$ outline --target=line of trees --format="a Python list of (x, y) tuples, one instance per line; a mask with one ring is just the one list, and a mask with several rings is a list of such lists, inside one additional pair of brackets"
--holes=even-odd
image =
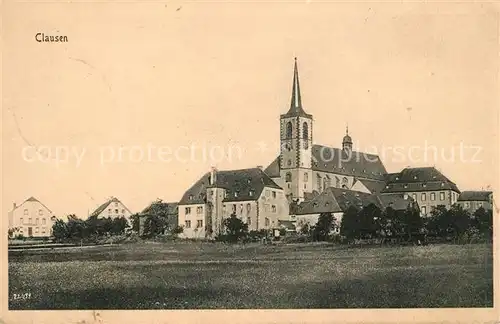
[(97, 216), (92, 216), (85, 220), (80, 219), (74, 215), (68, 215), (68, 219), (66, 222), (60, 219), (56, 220), (52, 228), (55, 241), (61, 242), (76, 241), (85, 240), (83, 241), (93, 240), (99, 237), (124, 234), (129, 226), (127, 221), (124, 217), (116, 218), (97, 218)]
[(431, 211), (430, 217), (422, 218), (417, 208), (410, 207), (405, 210), (398, 210), (388, 207), (383, 211), (373, 204), (360, 209), (351, 206), (344, 213), (340, 224), (336, 223), (335, 219), (331, 213), (321, 213), (315, 226), (305, 226), (300, 230), (312, 240), (317, 241), (340, 241), (350, 243), (357, 241), (376, 240), (382, 243), (387, 240), (399, 242), (418, 242), (423, 244), (428, 241), (450, 241), (458, 243), (467, 243), (477, 241), (488, 241), (492, 239), (493, 229), (493, 220), (492, 211), (480, 208), (471, 214), (457, 205), (448, 210), (443, 206), (439, 206)]

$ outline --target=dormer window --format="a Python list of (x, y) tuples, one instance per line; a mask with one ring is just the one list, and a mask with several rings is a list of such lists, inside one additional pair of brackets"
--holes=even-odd
[(408, 188), (408, 185), (406, 184), (404, 184), (404, 188)]
[(189, 195), (189, 200), (193, 200), (193, 195)]
[(238, 192), (234, 192), (234, 197), (238, 197)]
[(399, 180), (399, 179), (398, 175), (395, 179), (398, 180)]
[(414, 178), (415, 181), (417, 178), (416, 174), (413, 178)]
[(426, 185), (424, 182), (422, 185), (425, 189)]
[(445, 185), (443, 181), (441, 184), (441, 187), (445, 187), (443, 186)]
[(251, 189), (249, 192), (249, 196), (253, 197), (251, 196), (253, 196), (253, 192)]

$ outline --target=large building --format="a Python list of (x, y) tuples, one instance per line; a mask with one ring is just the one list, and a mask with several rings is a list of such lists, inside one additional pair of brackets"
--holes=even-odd
[(191, 238), (212, 238), (223, 232), (223, 220), (229, 217), (233, 214), (247, 224), (250, 230), (271, 229), (277, 227), (279, 219), (288, 219), (289, 212), (287, 201), (282, 188), (275, 183), (270, 177), (263, 172), (260, 167), (247, 169), (218, 171), (214, 168), (205, 174), (189, 189), (185, 193), (179, 203), (179, 209), (178, 222), (179, 226), (183, 226), (184, 230), (181, 236)]
[(380, 192), (383, 194), (392, 194), (396, 193), (403, 194), (405, 199), (410, 197), (418, 203), (422, 216), (429, 216), (432, 208), (442, 205), (449, 209), (454, 204), (457, 202), (460, 192), (456, 184), (449, 179), (434, 167), (420, 167), (418, 168), (405, 168), (400, 173), (387, 174), (387, 182), (384, 189)]
[(123, 217), (129, 221), (132, 213), (119, 199), (115, 197), (111, 197), (104, 203), (91, 213), (89, 217), (106, 218), (111, 218), (111, 219)]
[(15, 202), (13, 208), (8, 214), (9, 226), (9, 231), (12, 237), (15, 237), (21, 235), (25, 237), (43, 238), (52, 236), (52, 227), (55, 221), (55, 217), (50, 209), (34, 197), (30, 197), (18, 206)]
[(354, 151), (352, 139), (347, 130), (342, 142), (342, 149), (313, 144), (313, 116), (305, 112), (301, 97), (297, 61), (295, 61), (291, 102), (288, 112), (280, 116), (280, 155), (264, 170), (279, 186), (283, 188), (289, 201), (303, 202), (308, 194), (316, 191), (320, 193), (330, 187), (351, 189), (359, 179), (372, 183), (383, 183), (385, 179), (386, 169), (377, 155)]
[(464, 191), (458, 196), (457, 204), (461, 206), (465, 210), (466, 210), (472, 214), (478, 209), (482, 207), (486, 210), (493, 210), (493, 195), (492, 191)]

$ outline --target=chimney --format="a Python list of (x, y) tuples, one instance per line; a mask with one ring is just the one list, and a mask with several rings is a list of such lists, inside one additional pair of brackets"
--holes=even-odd
[(217, 170), (215, 167), (211, 167), (210, 178), (209, 184), (211, 185), (215, 185), (216, 184)]
[(16, 209), (17, 207), (17, 205), (14, 201), (13, 205), (13, 209)]
[(262, 172), (263, 170), (263, 166), (262, 165), (258, 165), (257, 168), (261, 170)]

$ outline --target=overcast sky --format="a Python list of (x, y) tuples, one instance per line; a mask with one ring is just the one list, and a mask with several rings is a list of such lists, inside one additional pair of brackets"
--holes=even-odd
[[(309, 2), (239, 3), (184, 3), (179, 2), (99, 4), (7, 3), (6, 7), (3, 57), (3, 213), (33, 195), (60, 216), (71, 213), (84, 217), (110, 196), (116, 196), (135, 213), (157, 198), (177, 202), (186, 189), (214, 164), (220, 169), (237, 169), (269, 164), (277, 155), (279, 140), (279, 115), (288, 111), (292, 86), (293, 58), (298, 56), (303, 108), (314, 117), (313, 142), (340, 148), (347, 122), (356, 150), (386, 152), (381, 155), (388, 172), (396, 172), (407, 166), (435, 166), (464, 190), (496, 185), (497, 178), (498, 70), (498, 16), (490, 5), (454, 4), (342, 4)], [(41, 154), (55, 159), (56, 148), (71, 150), (67, 161), (42, 162), (30, 146), (36, 146)], [(34, 36), (39, 32), (48, 35), (67, 35), (68, 43), (37, 43)], [(223, 160), (203, 159), (201, 146), (213, 151), (217, 146), (231, 156)], [(448, 158), (455, 151), (455, 160), (433, 159), (431, 152), (424, 160), (424, 145), (434, 146)], [(177, 153), (181, 158), (158, 156), (160, 146)], [(395, 160), (390, 150), (396, 146), (402, 148), (406, 158)], [(195, 159), (191, 159), (187, 148), (194, 144)], [(228, 152), (229, 146), (242, 148), (241, 159), (236, 148)], [(117, 156), (122, 146), (122, 160)], [(140, 161), (139, 147), (144, 151)]]

